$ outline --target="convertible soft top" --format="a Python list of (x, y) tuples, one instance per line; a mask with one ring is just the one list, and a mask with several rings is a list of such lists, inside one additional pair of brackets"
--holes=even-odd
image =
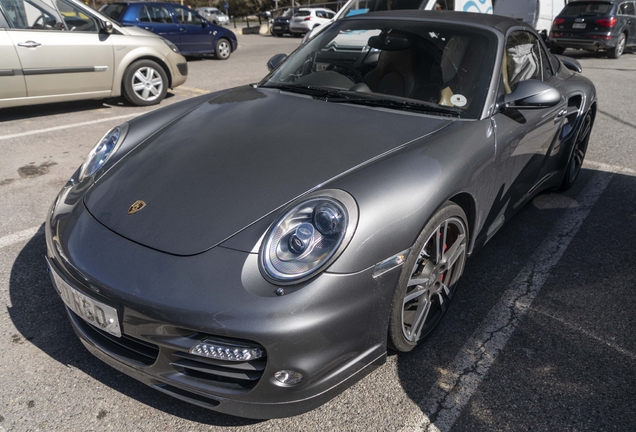
[(509, 29), (522, 27), (528, 29), (533, 30), (533, 28), (522, 21), (507, 17), (497, 15), (473, 13), (469, 12), (441, 11), (407, 10), (398, 10), (394, 11), (388, 11), (372, 12), (362, 15), (355, 15), (350, 19), (416, 19), (442, 21), (472, 25), (476, 24), (494, 28), (505, 34)]

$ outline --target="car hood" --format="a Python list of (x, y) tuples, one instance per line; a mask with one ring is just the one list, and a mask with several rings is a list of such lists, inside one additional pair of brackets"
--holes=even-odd
[[(144, 141), (106, 172), (88, 191), (83, 201), (93, 216), (111, 230), (133, 241), (164, 252), (179, 255), (193, 255), (211, 248), (268, 214), (307, 192), (320, 187), (332, 179), (404, 144), (439, 130), (453, 121), (446, 118), (436, 118), (408, 113), (325, 102), (303, 96), (245, 86), (230, 91), (206, 101)], [(128, 214), (129, 208), (140, 199), (147, 205), (135, 214)]]
[(124, 26), (119, 23), (119, 30), (124, 33), (128, 35), (135, 36), (156, 37), (154, 38), (161, 37), (156, 34), (136, 26), (128, 25)]

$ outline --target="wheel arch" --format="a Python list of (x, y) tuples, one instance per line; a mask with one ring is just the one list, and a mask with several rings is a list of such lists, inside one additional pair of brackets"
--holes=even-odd
[(165, 60), (155, 54), (150, 50), (144, 50), (141, 52), (134, 52), (142, 50), (136, 50), (130, 52), (120, 60), (115, 59), (116, 63), (118, 62), (113, 79), (113, 85), (111, 95), (111, 97), (123, 96), (124, 92), (123, 93), (124, 84), (124, 75), (129, 66), (135, 62), (141, 60), (149, 60), (157, 63), (166, 74), (168, 78), (168, 89), (172, 88), (173, 74)]
[[(137, 57), (133, 59), (123, 68), (124, 73), (132, 63), (142, 60), (148, 60), (152, 61), (156, 63), (163, 69), (166, 74), (168, 78), (168, 88), (172, 88), (172, 84), (173, 78), (170, 69), (166, 63), (161, 59), (155, 56), (149, 55), (142, 55), (144, 56)], [(123, 95), (123, 72), (120, 79), (120, 90)]]
[(468, 251), (469, 255), (472, 252), (474, 235), (476, 214), (476, 204), (474, 199), (472, 195), (466, 192), (462, 192), (453, 196), (448, 200), (458, 205), (462, 209), (465, 214), (467, 218), (468, 242)]
[(224, 39), (229, 43), (230, 49), (232, 53), (234, 52), (232, 40), (228, 36), (224, 35), (220, 35), (215, 41), (214, 44), (216, 45), (220, 40)]

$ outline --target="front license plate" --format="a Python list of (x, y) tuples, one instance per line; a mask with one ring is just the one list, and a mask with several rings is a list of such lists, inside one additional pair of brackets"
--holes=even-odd
[(273, 27), (276, 31), (277, 30), (281, 29), (281, 26), (275, 26)]
[(121, 332), (116, 309), (91, 298), (78, 291), (71, 286), (59, 276), (53, 267), (49, 265), (50, 270), (56, 285), (62, 299), (66, 305), (85, 321), (99, 329), (109, 333), (117, 337), (121, 337)]
[(585, 23), (574, 23), (573, 26), (573, 28), (579, 29), (583, 29), (587, 26), (586, 25)]

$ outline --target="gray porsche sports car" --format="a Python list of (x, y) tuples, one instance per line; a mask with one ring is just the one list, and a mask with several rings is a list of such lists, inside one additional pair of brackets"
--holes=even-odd
[(266, 418), (296, 415), (319, 406), (384, 362), (388, 350), (409, 351), (425, 338), (440, 321), (454, 295), (467, 258), (533, 196), (546, 188), (570, 188), (580, 171), (597, 108), (596, 90), (575, 60), (552, 56), (534, 30), (520, 21), (498, 16), (447, 12), (396, 11), (366, 14), (338, 21), (289, 56), (277, 55), (268, 63), (272, 70), (259, 84), (235, 88), (184, 101), (127, 122), (108, 132), (61, 191), (46, 223), (47, 257), (52, 279), (67, 308), (70, 321), (84, 345), (104, 362), (160, 391), (207, 408), (244, 417)]

